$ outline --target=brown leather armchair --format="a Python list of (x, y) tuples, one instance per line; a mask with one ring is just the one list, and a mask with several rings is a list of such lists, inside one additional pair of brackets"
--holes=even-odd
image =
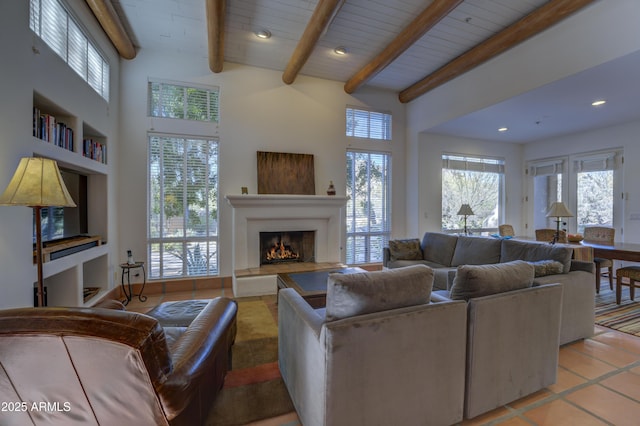
[(230, 367), (230, 350), (235, 338), (237, 306), (233, 299), (217, 298), (210, 300), (187, 327), (171, 327), (171, 340), (156, 318), (142, 314), (106, 308), (19, 308), (0, 311), (0, 400), (12, 404), (12, 411), (0, 411), (0, 424), (33, 424), (62, 425), (79, 424), (120, 425), (198, 425), (203, 423)]

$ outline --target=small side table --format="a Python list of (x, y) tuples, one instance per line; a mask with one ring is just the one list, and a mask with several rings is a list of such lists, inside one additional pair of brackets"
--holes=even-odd
[[(143, 276), (143, 284), (138, 297), (141, 302), (145, 302), (147, 299), (147, 297), (142, 295), (144, 288), (146, 284), (146, 273), (143, 261), (137, 261), (133, 263), (121, 263), (120, 266), (122, 270), (121, 283), (122, 289), (126, 299), (122, 302), (126, 306), (132, 299), (135, 296), (132, 291), (132, 287), (130, 279), (130, 274), (132, 269), (136, 269), (141, 268)], [(127, 278), (128, 289), (128, 293), (124, 282), (125, 274)]]

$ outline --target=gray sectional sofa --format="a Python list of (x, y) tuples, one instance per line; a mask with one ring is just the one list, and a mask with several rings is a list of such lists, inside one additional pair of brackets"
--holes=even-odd
[(511, 239), (499, 239), (487, 237), (463, 236), (432, 232), (426, 232), (421, 241), (416, 239), (390, 241), (389, 247), (385, 248), (383, 265), (389, 269), (419, 264), (423, 264), (434, 268), (433, 296), (436, 300), (441, 297), (446, 299), (453, 284), (458, 266), (492, 264), (521, 260), (533, 262), (536, 272), (534, 286), (553, 283), (559, 283), (563, 285), (560, 339), (560, 345), (593, 335), (595, 316), (595, 293), (593, 284), (595, 268), (593, 263), (572, 260), (573, 249), (569, 246)]

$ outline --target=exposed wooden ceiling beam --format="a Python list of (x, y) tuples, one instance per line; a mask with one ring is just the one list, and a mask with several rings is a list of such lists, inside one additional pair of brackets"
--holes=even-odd
[(345, 0), (319, 0), (302, 36), (297, 45), (284, 71), (282, 79), (284, 83), (289, 84), (293, 83), (298, 74), (308, 59), (315, 47), (320, 37), (341, 7)]
[(345, 83), (344, 87), (345, 93), (352, 93), (359, 87), (367, 82), (385, 68), (416, 42), (434, 26), (460, 4), (465, 0), (446, 0), (442, 1), (434, 1), (403, 30), (383, 51), (356, 73)]
[(545, 30), (570, 15), (593, 2), (595, 0), (550, 0), (550, 1), (515, 23), (469, 50), (426, 77), (400, 92), (399, 97), (400, 102), (405, 103), (409, 102), (429, 91), (459, 76), (527, 39)]
[(226, 0), (206, 0), (206, 12), (208, 36), (209, 66), (212, 72), (217, 73), (221, 72), (223, 68), (224, 56), (224, 30), (225, 18)]
[(118, 16), (110, 0), (85, 0), (93, 12), (103, 29), (122, 58), (132, 60), (136, 55), (136, 51), (130, 38), (126, 31), (122, 22)]

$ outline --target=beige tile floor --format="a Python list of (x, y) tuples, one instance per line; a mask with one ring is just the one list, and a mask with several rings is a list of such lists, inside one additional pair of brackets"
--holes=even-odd
[[(640, 425), (640, 338), (595, 325), (595, 332), (592, 338), (566, 345), (560, 348), (557, 383), (541, 391), (476, 418), (464, 421), (461, 425), (502, 425), (506, 426), (529, 425), (575, 426), (602, 425)], [(224, 296), (233, 297), (231, 289), (207, 289), (201, 290), (150, 295), (145, 303), (140, 303), (136, 297), (129, 303), (128, 310), (145, 312), (163, 301)], [(283, 416), (255, 423), (260, 426), (292, 426), (301, 424), (294, 412)]]

